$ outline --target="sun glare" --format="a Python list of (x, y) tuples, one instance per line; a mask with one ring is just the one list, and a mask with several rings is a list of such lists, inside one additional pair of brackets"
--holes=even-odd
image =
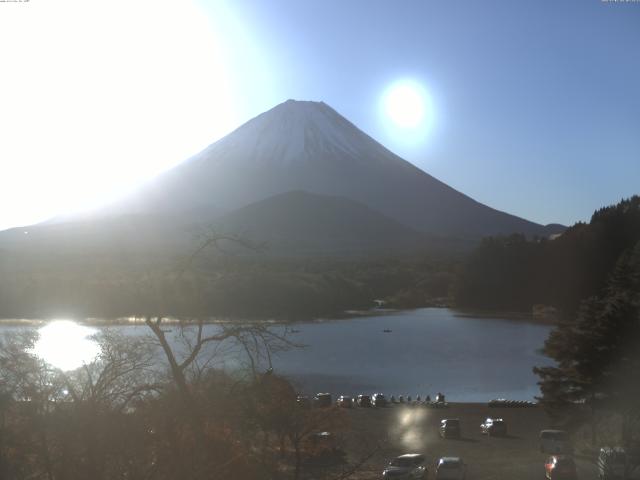
[(427, 411), (420, 409), (414, 409), (402, 408), (398, 413), (396, 417), (396, 421), (391, 428), (391, 433), (398, 438), (405, 448), (412, 450), (419, 450), (425, 448), (426, 439), (424, 437), (424, 426), (427, 416)]
[(421, 145), (434, 129), (435, 123), (435, 110), (429, 90), (420, 82), (409, 79), (402, 79), (394, 82), (386, 88), (380, 98), (379, 109), (381, 126), (386, 134), (388, 144), (398, 151), (402, 152), (404, 148), (409, 148)]
[(392, 85), (386, 92), (383, 100), (385, 112), (394, 123), (401, 128), (414, 129), (420, 126), (424, 123), (428, 114), (427, 96), (424, 90), (418, 83), (403, 81)]
[(0, 63), (4, 72), (0, 81), (0, 129), (3, 139), (0, 145), (3, 175), (0, 191), (0, 203), (12, 206), (11, 216), (3, 216), (0, 228), (43, 220), (57, 213), (88, 209), (101, 204), (130, 189), (138, 183), (183, 160), (233, 128), (237, 123), (233, 84), (226, 61), (231, 55), (228, 45), (216, 35), (215, 22), (225, 22), (222, 14), (209, 19), (194, 1), (143, 0), (134, 2), (94, 2), (67, 0), (52, 2), (10, 3), (2, 6), (0, 21), (0, 42), (5, 46), (0, 53)]
[(39, 337), (30, 353), (40, 358), (50, 365), (63, 371), (71, 371), (94, 361), (101, 351), (97, 342), (90, 337), (98, 332), (95, 329), (80, 325), (70, 320), (55, 320), (38, 330)]
[(397, 125), (407, 128), (415, 128), (424, 119), (425, 113), (424, 101), (422, 95), (414, 86), (406, 84), (402, 84), (392, 88), (387, 94), (385, 102), (387, 114)]

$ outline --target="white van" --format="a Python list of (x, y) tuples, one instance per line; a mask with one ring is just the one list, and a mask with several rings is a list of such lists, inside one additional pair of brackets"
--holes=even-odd
[(556, 454), (571, 453), (572, 448), (568, 433), (562, 430), (542, 430), (540, 433), (540, 451), (544, 453)]
[(625, 450), (621, 447), (616, 447), (612, 448), (608, 447), (604, 447), (600, 449), (597, 463), (599, 478), (603, 480), (618, 479), (627, 479), (628, 470), (628, 458)]

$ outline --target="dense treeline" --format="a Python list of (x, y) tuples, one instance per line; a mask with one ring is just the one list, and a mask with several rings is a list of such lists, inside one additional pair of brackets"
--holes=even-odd
[(82, 256), (71, 254), (41, 258), (18, 258), (14, 256), (3, 264), (0, 254), (0, 318), (43, 318), (63, 315), (81, 317), (111, 318), (143, 315), (150, 311), (177, 317), (223, 316), (228, 317), (295, 319), (338, 314), (346, 310), (371, 308), (374, 299), (384, 298), (397, 307), (416, 307), (447, 296), (456, 265), (455, 258), (436, 259), (432, 257), (343, 259), (335, 258), (292, 258), (269, 256), (254, 252), (244, 255), (210, 252), (194, 259), (184, 268), (185, 259), (149, 258), (123, 258), (116, 255)]
[[(563, 319), (551, 333), (545, 345), (545, 353), (556, 361), (556, 366), (534, 369), (541, 379), (542, 403), (566, 423), (578, 426), (585, 424), (591, 429), (591, 443), (594, 447), (604, 444), (621, 444), (640, 453), (640, 408), (637, 403), (640, 392), (640, 307), (640, 240), (634, 248), (628, 249), (620, 256), (601, 294), (584, 300), (576, 316)], [(575, 409), (576, 403), (583, 405), (582, 409)]]
[(501, 310), (515, 310), (530, 311), (534, 304), (552, 305), (569, 317), (575, 314), (582, 300), (601, 293), (618, 260), (640, 240), (640, 197), (634, 196), (615, 205), (597, 210), (588, 224), (578, 223), (555, 239), (528, 239), (519, 235), (485, 239), (463, 264), (457, 277), (453, 292), (456, 304), (460, 306)]
[(559, 309), (561, 314), (544, 347), (545, 354), (555, 360), (555, 365), (533, 369), (540, 378), (541, 401), (560, 425), (576, 434), (574, 438), (583, 453), (595, 453), (602, 445), (623, 445), (636, 456), (640, 451), (640, 409), (637, 401), (640, 394), (640, 356), (638, 348), (640, 344), (640, 197), (634, 196), (615, 205), (597, 210), (588, 224), (578, 223), (555, 239), (528, 239), (519, 235), (486, 239), (462, 264), (453, 289), (456, 305), (502, 310), (509, 309), (530, 311), (535, 304), (551, 305)]

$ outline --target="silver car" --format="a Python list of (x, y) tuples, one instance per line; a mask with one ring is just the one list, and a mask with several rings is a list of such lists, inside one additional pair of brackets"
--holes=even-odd
[(412, 453), (399, 456), (393, 459), (382, 472), (382, 479), (418, 479), (422, 480), (427, 478), (427, 472), (426, 459), (424, 455)]
[(466, 475), (466, 465), (460, 457), (441, 457), (437, 463), (435, 475), (436, 480), (464, 480)]

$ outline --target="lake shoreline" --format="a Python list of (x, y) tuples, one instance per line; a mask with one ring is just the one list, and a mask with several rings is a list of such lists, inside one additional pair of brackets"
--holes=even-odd
[[(407, 308), (380, 308), (347, 310), (331, 315), (311, 318), (289, 319), (265, 318), (259, 319), (219, 318), (210, 317), (203, 320), (203, 324), (214, 325), (222, 325), (243, 323), (249, 325), (272, 325), (285, 326), (309, 323), (321, 323), (396, 314), (408, 313), (425, 309), (448, 309), (454, 312), (456, 316), (463, 318), (492, 319), (529, 323), (529, 324), (554, 325), (556, 320), (539, 317), (527, 312), (466, 309), (453, 306), (436, 305), (430, 305), (425, 307)], [(136, 317), (132, 316), (112, 319), (97, 318), (71, 319), (82, 325), (96, 327), (121, 326), (138, 326), (145, 325), (145, 317)], [(0, 326), (26, 327), (41, 326), (60, 318), (40, 319), (0, 319)], [(164, 317), (162, 322), (165, 324), (190, 326), (199, 324), (201, 320), (186, 318)]]
[[(309, 394), (322, 391), (338, 394), (352, 394), (380, 391), (404, 396), (446, 391), (450, 400), (485, 401), (496, 398), (531, 400), (539, 393), (532, 367), (549, 365), (549, 359), (539, 352), (549, 334), (549, 326), (517, 320), (483, 317), (474, 318), (450, 309), (426, 308), (413, 310), (398, 310), (382, 309), (348, 312), (343, 319), (327, 318), (295, 323), (257, 322), (247, 325), (279, 332), (301, 348), (286, 348), (271, 356), (261, 358), (260, 370), (269, 368), (295, 381), (297, 390)], [(7, 334), (27, 330), (40, 331), (45, 339), (50, 336), (52, 348), (63, 340), (65, 356), (85, 351), (72, 342), (94, 341), (88, 337), (102, 330), (127, 336), (152, 335), (142, 319), (121, 319), (120, 324), (97, 319), (81, 322), (61, 321), (55, 326), (42, 320), (20, 320), (0, 324)], [(183, 354), (182, 326), (193, 335), (195, 324), (169, 317), (163, 325), (169, 342)], [(217, 358), (220, 368), (232, 370), (246, 367), (244, 352), (231, 346)], [(239, 323), (220, 320), (204, 325), (204, 335), (215, 335), (225, 326), (238, 327)]]

